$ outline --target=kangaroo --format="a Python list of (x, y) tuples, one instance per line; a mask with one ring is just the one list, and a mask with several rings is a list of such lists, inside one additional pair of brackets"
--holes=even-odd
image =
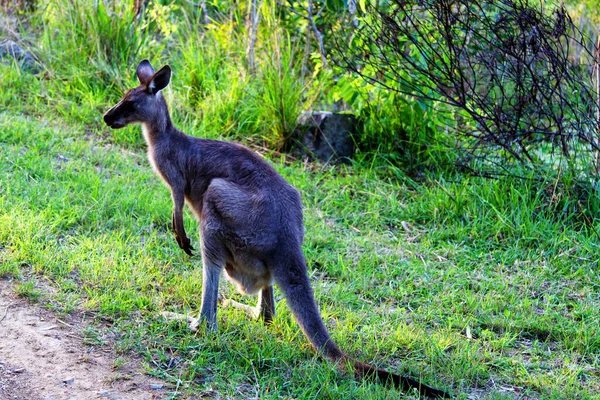
[(288, 183), (266, 161), (253, 151), (239, 144), (193, 137), (185, 134), (174, 127), (161, 91), (170, 83), (171, 69), (167, 64), (156, 72), (148, 61), (144, 60), (138, 66), (136, 72), (141, 85), (128, 91), (121, 101), (104, 114), (104, 121), (111, 129), (118, 129), (132, 123), (141, 123), (143, 135), (148, 147), (148, 158), (154, 170), (171, 190), (173, 204), (172, 225), (177, 243), (187, 254), (192, 255), (193, 249), (184, 229), (183, 212), (185, 201), (199, 221), (203, 272), (201, 311), (198, 319), (191, 319), (193, 330), (202, 321), (210, 331), (217, 331), (218, 282), (223, 271), (243, 294), (258, 294), (258, 305), (251, 313), (262, 318), (266, 325), (275, 317), (274, 284), (279, 286), (297, 322), (312, 345), (331, 361), (351, 364), (358, 375), (392, 384), (400, 389), (416, 389), (420, 395), (431, 397), (450, 397), (447, 393), (427, 386), (414, 379), (394, 374), (356, 360), (342, 352), (333, 341), (322, 320), (307, 274), (307, 266), (301, 247), (304, 236), (302, 206), (299, 192)]

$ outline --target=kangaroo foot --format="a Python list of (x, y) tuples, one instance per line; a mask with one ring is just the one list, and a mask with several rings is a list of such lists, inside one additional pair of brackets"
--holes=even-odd
[(170, 321), (184, 321), (188, 323), (188, 328), (193, 331), (197, 331), (200, 321), (199, 319), (186, 314), (175, 313), (166, 311), (159, 313), (166, 319)]

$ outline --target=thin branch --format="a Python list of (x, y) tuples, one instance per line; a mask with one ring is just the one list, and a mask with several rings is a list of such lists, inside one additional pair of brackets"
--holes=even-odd
[(248, 61), (248, 66), (250, 74), (254, 75), (256, 69), (255, 56), (255, 46), (257, 39), (258, 27), (260, 20), (261, 13), (260, 12), (263, 2), (263, 0), (250, 0), (250, 6), (249, 10), (248, 19), (250, 26), (249, 38), (248, 43), (247, 53)]
[(281, 0), (277, 0), (277, 4), (285, 8), (289, 11), (298, 16), (307, 20), (312, 31), (317, 41), (323, 66), (327, 66), (327, 61), (326, 54), (324, 46), (324, 35), (319, 31), (314, 17), (318, 18), (325, 8), (325, 3), (323, 6), (314, 16), (313, 11), (313, 0), (308, 0), (308, 6), (305, 8), (301, 6), (306, 13), (306, 15), (298, 11), (291, 6), (289, 6)]

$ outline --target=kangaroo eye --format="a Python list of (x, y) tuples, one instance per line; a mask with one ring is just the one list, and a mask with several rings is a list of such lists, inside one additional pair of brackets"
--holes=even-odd
[(123, 102), (120, 108), (123, 112), (131, 112), (135, 110), (135, 107), (133, 102), (131, 101), (126, 101), (124, 102)]

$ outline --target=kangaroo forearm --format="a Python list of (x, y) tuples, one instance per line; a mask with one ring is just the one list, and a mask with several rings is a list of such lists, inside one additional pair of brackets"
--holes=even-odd
[(183, 203), (184, 205), (183, 195), (175, 192), (173, 192), (173, 201), (172, 224), (172, 228), (175, 234), (176, 240), (180, 248), (181, 248), (189, 255), (193, 255), (192, 251), (193, 247), (191, 246), (190, 241), (186, 233), (183, 220)]

